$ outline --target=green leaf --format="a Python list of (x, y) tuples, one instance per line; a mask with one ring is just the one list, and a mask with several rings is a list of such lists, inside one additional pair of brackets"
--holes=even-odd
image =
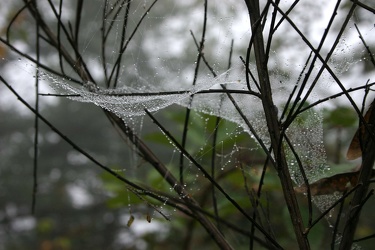
[(326, 118), (325, 120), (328, 125), (332, 127), (351, 127), (356, 125), (357, 117), (357, 115), (352, 108), (348, 107), (341, 106), (331, 111), (326, 111)]
[(110, 208), (116, 208), (123, 207), (129, 204), (138, 204), (142, 202), (143, 202), (140, 198), (127, 188), (125, 184), (120, 181), (110, 174), (106, 172), (105, 172), (100, 175), (103, 184), (103, 188), (111, 193), (111, 197), (107, 200), (107, 206)]
[(152, 132), (154, 133), (150, 133), (144, 136), (143, 138), (148, 141), (151, 142), (157, 143), (162, 145), (171, 146), (171, 144), (166, 135), (165, 135), (161, 132)]

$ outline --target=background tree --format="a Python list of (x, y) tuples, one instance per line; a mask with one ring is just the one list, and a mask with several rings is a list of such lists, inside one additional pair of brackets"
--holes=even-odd
[[(141, 249), (151, 245), (155, 248), (168, 246), (182, 248), (218, 246), (223, 249), (285, 248), (358, 247), (354, 242), (364, 238), (370, 245), (374, 229), (366, 207), (371, 207), (372, 197), (371, 184), (374, 151), (373, 114), (365, 108), (372, 102), (373, 39), (372, 35), (374, 7), (364, 1), (338, 1), (327, 6), (317, 2), (241, 1), (191, 1), (182, 3), (173, 1), (124, 1), (12, 1), (7, 4), (7, 17), (1, 39), (3, 92), (15, 95), (28, 110), (17, 112), (9, 108), (15, 101), (4, 103), (2, 121), (3, 158), (1, 168), (3, 181), (2, 205), (3, 235), (11, 236), (4, 239), (3, 248), (15, 249), (34, 244), (40, 248), (128, 248)], [(340, 158), (351, 137), (336, 131), (356, 127), (355, 118), (359, 117), (360, 128), (355, 137), (357, 157), (363, 155), (361, 168)], [(322, 114), (326, 114), (328, 141), (338, 141), (331, 161), (327, 161), (325, 148), (332, 150), (329, 143), (323, 144)], [(64, 97), (79, 101), (95, 103), (100, 109), (88, 104), (75, 104)], [(35, 83), (35, 98), (30, 98), (31, 78)], [(54, 88), (54, 95), (44, 86), (46, 81)], [(344, 108), (335, 108), (341, 104), (351, 105)], [(148, 224), (137, 230), (142, 223)]]

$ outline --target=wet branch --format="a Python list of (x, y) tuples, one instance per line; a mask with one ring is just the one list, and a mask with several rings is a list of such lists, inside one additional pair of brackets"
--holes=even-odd
[(277, 112), (272, 97), (272, 92), (267, 63), (268, 59), (265, 52), (263, 35), (261, 29), (258, 24), (261, 19), (259, 5), (259, 1), (255, 0), (245, 0), (249, 13), (252, 30), (252, 36), (254, 40), (253, 45), (261, 93), (261, 97), (272, 147), (273, 151), (277, 170), (283, 190), (284, 196), (290, 215), (297, 241), (300, 249), (309, 249), (310, 247), (307, 237), (303, 234), (304, 228), (303, 222), (294, 190), (283, 147), (278, 147), (281, 143), (280, 126), (278, 119)]

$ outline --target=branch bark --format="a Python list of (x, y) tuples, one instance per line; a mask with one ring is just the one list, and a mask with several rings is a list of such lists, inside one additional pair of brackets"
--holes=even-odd
[(360, 128), (367, 125), (363, 124), (360, 126), (358, 135), (361, 146), (362, 154), (362, 164), (358, 181), (359, 187), (354, 194), (350, 204), (346, 219), (346, 223), (343, 231), (342, 240), (340, 244), (340, 249), (344, 250), (351, 249), (352, 244), (362, 208), (366, 200), (368, 195), (368, 191), (370, 183), (372, 176), (373, 167), (375, 162), (375, 142), (373, 137), (375, 130), (375, 109), (373, 109), (375, 100), (374, 100), (371, 105), (368, 112), (371, 112), (368, 120), (367, 127), (369, 129), (362, 129)]
[(259, 4), (259, 0), (245, 0), (248, 9), (251, 25), (253, 40), (253, 45), (257, 69), (260, 86), (262, 103), (266, 119), (271, 142), (271, 146), (273, 150), (275, 159), (275, 166), (280, 179), (285, 199), (289, 212), (298, 244), (300, 249), (310, 249), (309, 243), (307, 237), (304, 233), (304, 227), (302, 218), (294, 190), (284, 151), (282, 146), (280, 146), (282, 140), (277, 113), (272, 97), (272, 91), (268, 71), (267, 63), (268, 59), (265, 52), (263, 35), (261, 27), (261, 20)]

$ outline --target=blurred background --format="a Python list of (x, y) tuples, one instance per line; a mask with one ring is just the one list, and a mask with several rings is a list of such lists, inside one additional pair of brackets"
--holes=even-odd
[[(38, 188), (35, 214), (31, 213), (33, 177), (35, 118), (1, 83), (0, 95), (0, 249), (171, 249), (212, 248), (213, 244), (210, 238), (186, 216), (163, 204), (157, 204), (170, 221), (166, 220), (145, 202), (134, 195), (112, 176), (108, 175), (69, 145), (43, 123), (39, 123), (38, 166)], [(159, 1), (142, 24), (131, 42), (124, 60), (128, 66), (121, 69), (119, 85), (159, 89), (164, 83), (164, 89), (174, 85), (189, 86), (193, 79), (197, 48), (190, 32), (199, 40), (202, 32), (203, 12), (203, 1), (191, 0), (187, 1)], [(118, 135), (99, 107), (89, 103), (82, 103), (59, 97), (40, 96), (40, 113), (69, 138), (102, 163), (121, 174), (136, 181), (171, 192), (161, 177), (139, 158)], [(208, 24), (204, 54), (210, 60), (215, 71), (222, 74), (227, 69), (230, 47), (233, 38), (233, 64), (240, 65), (239, 55), (245, 57), (250, 34), (248, 15), (242, 1), (209, 1)], [(339, 98), (318, 107), (323, 119), (325, 157), (330, 168), (324, 173), (328, 176), (354, 170), (360, 162), (350, 162), (345, 159), (346, 150), (358, 126), (357, 116), (344, 98)], [(352, 87), (364, 85), (375, 71), (353, 25), (357, 23), (370, 47), (374, 49), (374, 16), (359, 10), (351, 20), (351, 26), (332, 61), (338, 74)], [(246, 177), (258, 180), (264, 154), (234, 122), (222, 121), (222, 164), (223, 176), (229, 179), (227, 186), (228, 190), (243, 189), (240, 166), (245, 166)], [(80, 46), (95, 80), (103, 87), (105, 75), (102, 69), (102, 62), (113, 63), (116, 51), (107, 51), (107, 61), (101, 53), (100, 25), (104, 6), (117, 8), (116, 1), (84, 1), (81, 25)], [(24, 3), (20, 1), (2, 0), (0, 4), (0, 36), (5, 37), (9, 33), (13, 44), (27, 55), (35, 57), (35, 28), (26, 10), (12, 20)], [(296, 47), (300, 42), (292, 32), (275, 38), (270, 66), (274, 78), (285, 85), (295, 82), (306, 59)], [(35, 101), (35, 68), (31, 63), (12, 52), (5, 44), (0, 43), (0, 73), (31, 106)], [(291, 15), (305, 35), (317, 46), (334, 5), (323, 1), (303, 1)], [(177, 171), (178, 153), (161, 132), (146, 118), (134, 118), (134, 126), (139, 134), (172, 171)], [(210, 159), (204, 148), (209, 142), (216, 117), (194, 111), (187, 148), (203, 162)], [(286, 209), (271, 205), (269, 209), (276, 231), (286, 249), (294, 240)], [(182, 106), (172, 105), (155, 114), (180, 139), (184, 118)], [(283, 204), (283, 200), (276, 174), (271, 169), (265, 187), (269, 204)], [(331, 241), (326, 236), (332, 226), (328, 219), (310, 233), (315, 250)], [(135, 28), (138, 21), (151, 3), (146, 1), (131, 1), (129, 27)], [(365, 209), (359, 237), (375, 233), (374, 216), (370, 209)], [(58, 54), (42, 42), (41, 61), (53, 68), (59, 68)], [(118, 16), (109, 16), (107, 24), (114, 27), (108, 42), (115, 47), (121, 37), (121, 26)], [(320, 99), (339, 91), (326, 77), (326, 83), (317, 88), (316, 99)], [(65, 1), (62, 6), (63, 12), (61, 20), (67, 23), (74, 18), (75, 1)], [(58, 26), (48, 1), (40, 1), (39, 6), (52, 27)], [(206, 186), (200, 186), (201, 175), (193, 178), (189, 187), (193, 195), (204, 197)], [(227, 234), (235, 249), (248, 249), (248, 239)], [(222, 203), (221, 212), (232, 216), (232, 221), (241, 227), (241, 221), (236, 221), (235, 209)], [(47, 81), (41, 81), (39, 93), (55, 93)], [(343, 20), (350, 5), (347, 0), (340, 8), (338, 20)], [(360, 107), (364, 91), (352, 94)], [(374, 241), (370, 240), (361, 244), (365, 250), (372, 246)], [(240, 71), (234, 71), (233, 77), (243, 81)], [(307, 205), (302, 193), (300, 199), (302, 207)], [(77, 78), (72, 69), (67, 68), (68, 74)], [(185, 173), (195, 175), (195, 170), (187, 169)], [(333, 30), (341, 29), (337, 20)], [(200, 74), (210, 74), (206, 67)], [(57, 8), (59, 1), (52, 1)], [(6, 29), (11, 21), (11, 30)], [(286, 7), (290, 1), (283, 1)]]

